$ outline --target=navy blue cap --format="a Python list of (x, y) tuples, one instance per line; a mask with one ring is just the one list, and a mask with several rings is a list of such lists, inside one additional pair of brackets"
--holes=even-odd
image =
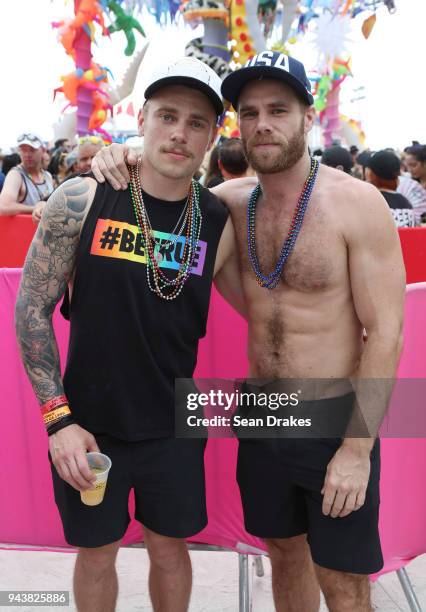
[(232, 103), (235, 109), (237, 109), (238, 101), (242, 88), (249, 82), (253, 80), (270, 79), (276, 79), (283, 82), (292, 88), (307, 104), (312, 105), (314, 100), (311, 90), (311, 86), (306, 74), (305, 69), (303, 64), (294, 58), (280, 52), (264, 51), (255, 56), (245, 64), (245, 66), (229, 74), (223, 81), (221, 90), (224, 98)]

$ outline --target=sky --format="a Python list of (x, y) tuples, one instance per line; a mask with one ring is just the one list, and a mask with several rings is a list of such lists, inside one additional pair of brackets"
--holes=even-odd
[[(424, 119), (426, 92), (423, 44), (426, 19), (426, 0), (395, 0), (397, 11), (391, 16), (383, 6), (378, 11), (376, 24), (369, 39), (365, 40), (361, 33), (361, 26), (365, 13), (353, 22), (353, 31), (345, 49), (351, 55), (353, 77), (347, 78), (341, 92), (341, 113), (360, 121), (366, 134), (366, 146), (377, 149), (389, 146), (402, 148), (414, 140), (426, 143), (426, 123)], [(61, 93), (53, 103), (53, 90), (60, 85), (60, 76), (72, 72), (73, 64), (57, 40), (57, 32), (51, 28), (51, 21), (58, 21), (71, 14), (73, 3), (69, 0), (0, 0), (0, 47), (1, 69), (0, 122), (0, 149), (13, 146), (19, 133), (32, 130), (47, 140), (53, 139), (52, 124), (57, 120), (66, 104)], [(136, 107), (143, 96), (144, 86), (154, 65), (183, 55), (186, 42), (199, 35), (202, 29), (192, 30), (180, 20), (179, 25), (160, 28), (147, 13), (139, 18), (151, 43), (140, 71), (132, 98)], [(94, 50), (94, 60), (111, 69), (116, 80), (120, 81), (129, 60), (124, 55), (125, 41), (123, 33), (116, 33), (110, 39), (99, 37), (98, 47)], [(318, 53), (313, 35), (307, 35), (291, 49), (293, 55), (304, 62), (309, 72), (317, 65)], [(118, 129), (131, 129), (137, 120), (128, 116), (118, 115), (116, 119)], [(138, 49), (143, 45), (143, 39), (138, 35)]]

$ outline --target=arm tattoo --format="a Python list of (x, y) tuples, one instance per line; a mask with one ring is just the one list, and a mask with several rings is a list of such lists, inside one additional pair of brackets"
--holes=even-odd
[(89, 183), (84, 179), (77, 177), (61, 185), (48, 200), (41, 221), (26, 258), (20, 287), (15, 308), (15, 323), (17, 336), (24, 365), (40, 405), (53, 397), (63, 394), (63, 384), (61, 378), (59, 354), (52, 324), (52, 316), (56, 305), (62, 296), (73, 271), (79, 239), (79, 233), (89, 199)]

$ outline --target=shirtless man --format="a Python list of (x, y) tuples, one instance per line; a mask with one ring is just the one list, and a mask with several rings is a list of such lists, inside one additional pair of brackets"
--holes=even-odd
[[(399, 240), (386, 203), (373, 186), (321, 165), (299, 236), (275, 288), (269, 290), (259, 285), (248, 254), (246, 217), (248, 200), (255, 184), (251, 178), (228, 181), (212, 190), (229, 206), (236, 230), (243, 286), (248, 308), (250, 377), (266, 379), (329, 379), (331, 397), (335, 379), (393, 379), (402, 347), (402, 324), (405, 275)], [(331, 612), (371, 612), (369, 576), (383, 566), (378, 530), (379, 488), (379, 446), (375, 436), (386, 409), (386, 397), (379, 406), (362, 408), (372, 437), (334, 439), (240, 440), (238, 474), (247, 531), (266, 540), (272, 565), (273, 595), (278, 612), (316, 612), (319, 607), (319, 583)], [(311, 167), (306, 137), (314, 122), (313, 100), (303, 64), (276, 52), (263, 52), (225, 79), (221, 92), (238, 110), (241, 135), (250, 165), (256, 170), (261, 188), (256, 208), (255, 243), (261, 272), (265, 275), (275, 268), (296, 206)], [(103, 174), (117, 188), (127, 186), (128, 174), (124, 160), (133, 165), (136, 157), (123, 146), (114, 145), (98, 154), (92, 167), (99, 181)], [(339, 398), (339, 387), (336, 381), (333, 405), (346, 404), (348, 396)], [(363, 343), (363, 329), (368, 333), (368, 342)]]

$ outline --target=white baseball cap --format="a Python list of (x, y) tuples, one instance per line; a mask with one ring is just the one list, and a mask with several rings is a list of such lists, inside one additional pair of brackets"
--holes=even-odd
[(22, 145), (28, 145), (35, 149), (39, 149), (39, 148), (44, 146), (42, 141), (40, 137), (33, 133), (27, 132), (29, 133), (24, 133), (18, 136), (17, 143), (18, 147)]
[(222, 82), (220, 78), (209, 66), (197, 59), (192, 57), (184, 57), (172, 63), (161, 65), (154, 71), (151, 77), (150, 82), (145, 91), (146, 100), (162, 87), (167, 85), (180, 84), (199, 90), (210, 100), (218, 116), (222, 114), (224, 110), (221, 95), (221, 86)]

